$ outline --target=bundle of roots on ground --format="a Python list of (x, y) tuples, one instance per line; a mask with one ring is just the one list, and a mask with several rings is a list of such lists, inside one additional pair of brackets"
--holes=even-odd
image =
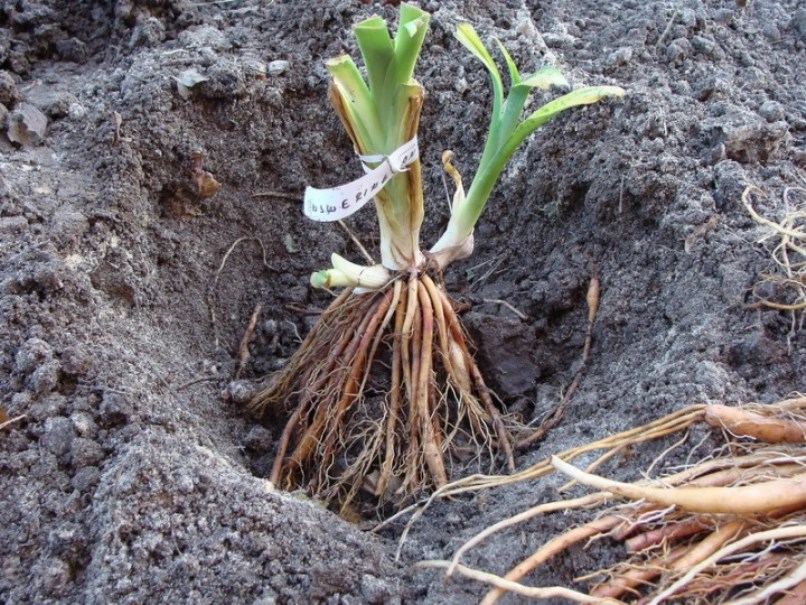
[[(508, 591), (536, 599), (561, 597), (578, 602), (627, 602), (657, 605), (669, 602), (796, 605), (806, 601), (806, 398), (799, 397), (768, 406), (729, 407), (721, 405), (695, 405), (648, 425), (563, 453), (509, 478), (507, 482), (540, 476), (557, 469), (578, 483), (601, 490), (580, 497), (544, 503), (489, 527), (461, 547), (451, 561), (426, 561), (419, 565), (447, 569), (447, 575), (461, 574), (494, 586), (481, 603), (491, 605)], [(722, 431), (726, 442), (700, 463), (687, 465), (657, 480), (623, 484), (594, 475), (590, 471), (626, 447), (682, 431), (701, 420)], [(540, 548), (503, 575), (464, 566), (459, 562), (464, 554), (492, 535), (540, 515), (561, 512), (593, 510), (599, 509), (593, 520), (574, 527), (544, 543)], [(595, 570), (575, 580), (575, 586), (528, 586), (520, 581), (532, 571), (580, 544), (590, 546), (592, 541), (611, 541), (610, 548), (623, 549), (623, 560), (610, 568)], [(606, 451), (582, 472), (567, 461), (596, 449)], [(466, 480), (465, 485), (447, 486), (443, 493), (466, 491), (470, 486)], [(476, 480), (475, 488), (493, 487), (497, 479)], [(612, 506), (616, 499), (625, 499), (625, 503)]]
[(789, 346), (796, 332), (803, 327), (806, 308), (806, 188), (786, 188), (783, 193), (781, 217), (777, 220), (772, 220), (759, 212), (754, 206), (765, 197), (764, 192), (755, 186), (747, 186), (742, 195), (742, 203), (762, 233), (757, 242), (771, 242), (772, 270), (760, 275), (751, 292), (753, 306), (789, 313), (791, 318), (791, 330), (787, 337)]
[(348, 509), (358, 496), (374, 496), (374, 502), (403, 503), (412, 495), (447, 484), (453, 464), (492, 461), (497, 450), (512, 464), (512, 454), (507, 428), (479, 371), (451, 299), (427, 272), (402, 273), (383, 290), (361, 293), (345, 290), (328, 307), (272, 386), (259, 394), (251, 404), (258, 413), (288, 401), (295, 405), (282, 434), (270, 481), (284, 489), (304, 487), (317, 497)]

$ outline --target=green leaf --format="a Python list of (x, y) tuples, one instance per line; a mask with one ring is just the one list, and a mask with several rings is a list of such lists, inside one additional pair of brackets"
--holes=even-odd
[(470, 233), (487, 203), (489, 195), (505, 164), (526, 138), (538, 128), (560, 113), (573, 107), (594, 103), (606, 97), (622, 97), (624, 93), (623, 89), (613, 86), (597, 86), (578, 89), (546, 104), (526, 118), (503, 143), (492, 158), (480, 166), (472, 182), (462, 209), (462, 216), (450, 217), (459, 224), (458, 233)]
[(344, 100), (344, 107), (349, 116), (352, 125), (365, 153), (373, 152), (378, 146), (379, 137), (382, 136), (379, 117), (374, 100), (356, 65), (349, 56), (345, 55), (327, 61), (326, 66), (333, 79), (333, 83), (339, 94)]
[(502, 54), (503, 55), (509, 71), (511, 82), (511, 87), (521, 82), (521, 78), (519, 72), (515, 63), (511, 56), (497, 37), (496, 41)]
[(480, 168), (491, 160), (497, 151), (500, 144), (500, 140), (506, 137), (507, 133), (501, 132), (502, 113), (504, 109), (504, 94), (503, 85), (500, 73), (494, 61), (474, 29), (469, 23), (462, 23), (457, 26), (455, 35), (459, 42), (484, 64), (489, 73), (493, 91), (493, 104), (488, 135), (480, 162)]
[(502, 168), (505, 163), (529, 135), (553, 118), (564, 111), (571, 108), (595, 103), (607, 97), (613, 97), (620, 98), (624, 96), (624, 90), (615, 86), (598, 86), (581, 88), (560, 97), (544, 105), (527, 117), (514, 131), (507, 140), (492, 163)]
[[(355, 27), (354, 32), (366, 67), (367, 79), (366, 83), (350, 57), (342, 57), (328, 62), (327, 66), (332, 76), (331, 99), (344, 126), (361, 155), (387, 155), (415, 135), (422, 105), (423, 89), (413, 78), (413, 71), (427, 32), (430, 16), (419, 8), (403, 3), (401, 7), (397, 30), (393, 39), (382, 18), (376, 16), (365, 20)], [(419, 247), (419, 234), (423, 213), (422, 185), (419, 163), (414, 163), (404, 175), (394, 176), (374, 197), (381, 230), (381, 259), (385, 266), (395, 269), (418, 265), (423, 260)], [(341, 278), (337, 272), (330, 274), (331, 278)], [(313, 279), (322, 281), (322, 275)]]
[(374, 16), (358, 24), (354, 29), (354, 34), (367, 69), (367, 77), (370, 91), (375, 94), (381, 91), (389, 69), (394, 57), (394, 47), (385, 22), (381, 17)]
[(472, 235), (473, 230), (506, 163), (515, 151), (532, 132), (560, 113), (572, 107), (594, 103), (606, 97), (622, 97), (624, 93), (623, 89), (613, 86), (588, 87), (574, 91), (546, 104), (518, 124), (529, 95), (534, 88), (547, 90), (554, 86), (568, 86), (568, 82), (557, 68), (548, 66), (522, 78), (511, 56), (500, 41), (496, 41), (507, 65), (511, 83), (506, 100), (500, 74), (492, 58), (473, 28), (465, 22), (457, 27), (456, 36), (460, 43), (485, 65), (490, 75), (493, 89), (493, 110), (485, 147), (476, 172), (462, 204), (454, 206), (445, 232), (431, 249), (434, 254), (446, 253), (465, 245)]
[(511, 87), (504, 106), (498, 129), (498, 137), (495, 143), (495, 150), (498, 150), (503, 142), (506, 141), (514, 130), (520, 119), (527, 99), (532, 89), (527, 85), (521, 83)]
[(519, 120), (527, 99), (533, 88), (538, 88), (544, 90), (548, 89), (552, 86), (567, 86), (568, 82), (556, 67), (544, 67), (511, 87), (505, 103), (504, 109), (499, 128), (499, 138), (497, 142), (499, 147), (513, 132)]
[(418, 8), (402, 2), (400, 9), (400, 13), (398, 29), (394, 41), (394, 50), (396, 62), (394, 84), (406, 84), (411, 79), (416, 61), (419, 55), (428, 27), (430, 15)]
[(549, 90), (552, 86), (565, 87), (570, 85), (559, 69), (552, 66), (548, 66), (540, 69), (536, 72), (525, 78), (520, 83), (533, 88), (538, 88), (542, 90)]
[(525, 119), (517, 129), (515, 134), (522, 129), (528, 132), (523, 138), (541, 126), (560, 113), (570, 108), (595, 103), (605, 98), (610, 97), (622, 98), (625, 92), (622, 88), (614, 86), (597, 86), (581, 88), (566, 94), (544, 105)]
[(459, 42), (484, 64), (489, 72), (492, 83), (494, 95), (494, 116), (497, 120), (498, 112), (503, 102), (503, 85), (500, 73), (494, 61), (474, 29), (469, 23), (462, 23), (457, 26), (455, 35)]
[(475, 56), (485, 64), (489, 71), (495, 73), (500, 81), (500, 75), (491, 56), (484, 45), (473, 27), (468, 23), (462, 23), (457, 26), (455, 36), (458, 41), (470, 51)]

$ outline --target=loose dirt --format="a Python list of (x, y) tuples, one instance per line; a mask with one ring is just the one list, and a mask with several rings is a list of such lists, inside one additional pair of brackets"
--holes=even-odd
[[(0, 600), (10, 603), (468, 603), (484, 588), (411, 568), (420, 559), (445, 558), (482, 527), (555, 494), (552, 479), (439, 502), (413, 526), (397, 563), (394, 558), (405, 519), (374, 535), (340, 519), (303, 495), (273, 492), (265, 480), (283, 420), (259, 423), (240, 408), (252, 387), (284, 364), (330, 298), (308, 286), (308, 273), (326, 266), (332, 250), (360, 262), (359, 249), (338, 225), (311, 223), (300, 212), (304, 186), (331, 186), (360, 174), (360, 167), (327, 101), (324, 59), (354, 49), (349, 27), (376, 11), (394, 22), (396, 7), (355, 1), (326, 2), (137, 0), (11, 0), (0, 10), (0, 403), (11, 423), (0, 430)], [(565, 114), (534, 135), (506, 169), (476, 233), (475, 256), (450, 267), (445, 283), (469, 308), (462, 317), (475, 342), (482, 371), (508, 409), (530, 422), (549, 414), (576, 373), (585, 335), (585, 293), (593, 270), (602, 277), (602, 294), (590, 361), (561, 425), (515, 460), (521, 469), (549, 454), (642, 423), (694, 402), (771, 402), (801, 388), (806, 348), (799, 315), (754, 307), (750, 290), (764, 273), (774, 272), (770, 245), (755, 243), (764, 233), (741, 204), (741, 193), (751, 183), (766, 193), (753, 204), (772, 219), (806, 198), (806, 11), (799, 2), (481, 1), (437, 0), (421, 3), (434, 16), (417, 74), (428, 92), (420, 133), (427, 203), (424, 245), (433, 243), (448, 219), (439, 158), (451, 148), (458, 168), (469, 180), (482, 148), (490, 101), (486, 72), (451, 36), (457, 22), (469, 20), (486, 41), (498, 36), (526, 72), (548, 63), (561, 67), (573, 84), (619, 84), (628, 96)], [(471, 565), (502, 573), (570, 518), (532, 522), (482, 546), (466, 559)], [(532, 582), (564, 582), (616, 556), (605, 543), (558, 562)], [(257, 304), (263, 305), (241, 382), (233, 384), (240, 340)], [(349, 226), (377, 257), (376, 218), (368, 209), (349, 218)], [(602, 469), (617, 478), (632, 477), (654, 457), (650, 450)], [(221, 189), (204, 198), (193, 175), (199, 157)], [(783, 301), (786, 293), (772, 284), (762, 294)]]

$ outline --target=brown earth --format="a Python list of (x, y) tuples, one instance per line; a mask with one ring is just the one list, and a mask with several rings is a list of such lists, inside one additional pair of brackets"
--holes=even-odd
[[(393, 560), (403, 522), (376, 535), (363, 532), (301, 495), (270, 491), (264, 479), (282, 423), (259, 424), (236, 405), (250, 385), (284, 364), (329, 296), (308, 287), (308, 273), (326, 266), (332, 250), (359, 261), (357, 248), (340, 228), (304, 220), (299, 199), (305, 185), (332, 186), (361, 172), (326, 98), (325, 58), (354, 49), (349, 27), (375, 11), (394, 21), (395, 8), (352, 1), (311, 2), (142, 0), (10, 0), (0, 16), (0, 188), (0, 406), (14, 422), (0, 430), (0, 601), (11, 603), (468, 603), (484, 589), (464, 582), (444, 584), (436, 573), (411, 569), (416, 560), (448, 557), (464, 540), (492, 522), (554, 495), (551, 480), (439, 503), (414, 525), (398, 563)], [(573, 84), (619, 84), (628, 96), (569, 113), (545, 127), (512, 159), (478, 228), (476, 255), (450, 268), (446, 284), (470, 306), (463, 319), (474, 338), (483, 372), (509, 408), (531, 422), (552, 409), (575, 374), (584, 338), (586, 285), (594, 268), (601, 274), (603, 292), (590, 363), (560, 427), (516, 460), (520, 469), (555, 451), (642, 423), (695, 401), (772, 401), (802, 387), (806, 345), (798, 316), (751, 307), (750, 287), (772, 267), (770, 246), (755, 243), (762, 233), (741, 204), (741, 192), (751, 183), (767, 193), (755, 203), (766, 215), (780, 220), (786, 202), (804, 204), (806, 179), (806, 10), (796, 2), (647, 2), (434, 0), (421, 5), (434, 16), (417, 74), (428, 92), (420, 133), (427, 201), (424, 243), (431, 244), (448, 219), (438, 157), (447, 148), (468, 179), (481, 151), (490, 102), (486, 73), (451, 36), (457, 22), (468, 19), (486, 40), (497, 35), (526, 72), (547, 63), (561, 67)], [(468, 562), (501, 573), (569, 519), (531, 523), (477, 550)], [(614, 555), (605, 544), (557, 563), (533, 582), (565, 581)], [(257, 303), (263, 308), (242, 383), (233, 385), (239, 340)], [(191, 174), (196, 155), (223, 188), (212, 197), (199, 197)], [(374, 214), (366, 209), (348, 221), (372, 251), (378, 249)], [(626, 478), (653, 458), (621, 459), (608, 471)], [(188, 88), (188, 69), (205, 79)], [(504, 300), (527, 316), (522, 319), (496, 300)]]

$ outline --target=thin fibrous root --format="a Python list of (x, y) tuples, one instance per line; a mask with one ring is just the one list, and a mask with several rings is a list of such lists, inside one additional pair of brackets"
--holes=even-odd
[[(617, 604), (621, 602), (611, 599), (605, 599), (594, 597), (563, 587), (529, 587), (514, 581), (503, 578), (494, 574), (475, 569), (462, 565), (456, 565), (456, 571), (466, 577), (492, 585), (502, 590), (534, 599), (562, 598), (579, 603), (612, 603)], [(447, 561), (432, 560), (418, 562), (415, 566), (419, 568), (446, 568), (452, 565)]]
[(450, 576), (459, 565), (459, 561), (464, 553), (474, 547), (494, 533), (515, 525), (539, 515), (555, 511), (598, 504), (608, 499), (606, 494), (597, 493), (570, 501), (551, 502), (542, 504), (490, 526), (463, 544), (456, 552), (451, 560), (446, 572), (446, 576)]
[(686, 551), (685, 547), (679, 546), (669, 550), (662, 555), (648, 560), (642, 566), (631, 567), (625, 571), (617, 574), (610, 581), (596, 585), (590, 592), (591, 596), (603, 598), (618, 598), (626, 592), (632, 592), (637, 588), (650, 582), (667, 570), (668, 563), (676, 561)]
[(599, 277), (598, 270), (594, 269), (589, 285), (586, 297), (588, 312), (584, 345), (578, 369), (571, 383), (565, 391), (560, 401), (554, 409), (531, 434), (515, 442), (515, 448), (524, 448), (541, 439), (551, 430), (559, 424), (563, 417), (566, 409), (580, 385), (589, 360), (593, 338), (593, 328), (600, 302), (601, 290), (601, 282)]
[(714, 522), (711, 517), (700, 515), (687, 520), (665, 525), (645, 532), (628, 539), (624, 542), (627, 552), (632, 553), (641, 552), (660, 544), (666, 544), (713, 528)]
[[(517, 565), (504, 576), (505, 580), (516, 582), (546, 561), (557, 554), (564, 551), (574, 544), (591, 537), (611, 530), (624, 520), (619, 516), (607, 516), (595, 520), (570, 530), (548, 542), (530, 556)], [(505, 593), (504, 589), (496, 587), (486, 594), (480, 605), (493, 605)]]
[(382, 502), (403, 503), (413, 496), (448, 484), (451, 452), (476, 448), (479, 461), (486, 451), (499, 450), (512, 468), (512, 450), (509, 431), (497, 409), (470, 352), (468, 343), (450, 300), (428, 275), (412, 272), (399, 277), (383, 289), (361, 294), (344, 291), (322, 315), (288, 364), (274, 379), (272, 385), (254, 398), (250, 406), (256, 413), (288, 414), (271, 473), (271, 482), (285, 490), (304, 486), (314, 495), (347, 511), (362, 491)]
[[(693, 567), (676, 581), (653, 597), (648, 605), (659, 605), (665, 602), (673, 595), (690, 583), (695, 576), (724, 558), (734, 553), (741, 552), (760, 543), (773, 543), (781, 541), (806, 538), (806, 526), (801, 525), (779, 527), (774, 529), (751, 534), (719, 550)], [(795, 586), (806, 578), (806, 560), (793, 573), (789, 578), (792, 583), (787, 586), (776, 586), (772, 594)], [(764, 588), (769, 589), (770, 585)]]

